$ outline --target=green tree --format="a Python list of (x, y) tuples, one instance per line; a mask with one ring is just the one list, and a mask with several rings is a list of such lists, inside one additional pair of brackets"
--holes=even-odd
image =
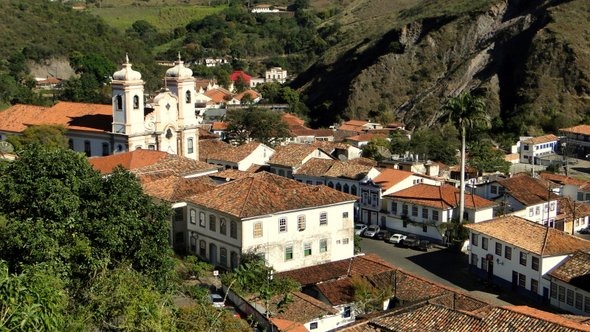
[(389, 143), (385, 138), (372, 138), (367, 144), (362, 147), (362, 156), (368, 158), (378, 161), (384, 159), (384, 153), (389, 151), (390, 148)]
[(455, 128), (444, 126), (439, 129), (420, 129), (413, 133), (410, 142), (410, 146), (408, 150), (413, 154), (417, 154), (420, 158), (433, 160), (442, 162), (446, 164), (456, 164), (456, 151), (459, 146), (458, 140), (454, 139)]
[(270, 146), (274, 146), (285, 140), (290, 134), (288, 126), (282, 119), (282, 113), (258, 107), (250, 107), (247, 109), (240, 109), (228, 110), (226, 117), (228, 124), (228, 134), (230, 138), (235, 140), (241, 144), (251, 140), (255, 140)]
[(446, 112), (446, 117), (460, 130), (461, 144), (461, 161), (460, 190), (459, 223), (462, 224), (465, 205), (465, 155), (467, 131), (474, 128), (480, 127), (489, 126), (489, 118), (483, 98), (474, 96), (469, 92), (464, 92), (459, 95), (448, 100), (443, 108)]
[(468, 165), (476, 168), (480, 174), (484, 172), (501, 172), (505, 174), (509, 173), (511, 163), (504, 159), (505, 155), (501, 150), (497, 149), (488, 141), (477, 141), (471, 143), (469, 147), (469, 154)]
[(67, 129), (62, 125), (36, 125), (25, 128), (21, 135), (13, 135), (8, 137), (7, 141), (13, 145), (17, 150), (25, 148), (30, 145), (35, 144), (39, 144), (55, 148), (59, 147), (64, 148), (68, 148), (68, 139), (66, 136)]
[(397, 131), (393, 131), (390, 135), (390, 151), (395, 154), (398, 154), (403, 155), (409, 149), (410, 145), (410, 140), (404, 132), (399, 130)]

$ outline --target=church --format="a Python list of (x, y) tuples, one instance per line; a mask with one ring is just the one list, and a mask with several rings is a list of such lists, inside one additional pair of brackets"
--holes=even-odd
[(184, 66), (180, 56), (173, 67), (167, 70), (165, 76), (165, 88), (151, 100), (144, 100), (144, 83), (140, 72), (132, 69), (132, 65), (127, 56), (120, 70), (112, 75), (112, 100), (111, 105), (65, 102), (59, 102), (51, 107), (45, 107), (29, 105), (15, 105), (0, 113), (0, 140), (4, 140), (8, 136), (22, 133), (27, 127), (37, 125), (62, 125), (66, 128), (70, 148), (85, 153), (89, 156), (102, 156), (141, 149), (157, 150), (198, 160), (198, 128), (201, 121), (195, 114), (196, 81), (190, 68)]

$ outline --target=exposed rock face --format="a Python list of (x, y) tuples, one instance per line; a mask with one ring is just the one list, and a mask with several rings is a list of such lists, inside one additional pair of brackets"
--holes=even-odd
[[(362, 53), (351, 51), (329, 66), (319, 65), (312, 68), (307, 81), (295, 82), (308, 85), (309, 105), (313, 111), (312, 118), (325, 119), (322, 124), (334, 121), (340, 113), (344, 118), (374, 118), (389, 113), (397, 120), (405, 122), (409, 127), (432, 126), (440, 120), (442, 106), (448, 98), (466, 90), (478, 90), (487, 96), (490, 114), (504, 124), (504, 129), (515, 133), (552, 131), (557, 125), (568, 125), (580, 121), (590, 109), (588, 51), (590, 47), (590, 28), (587, 23), (580, 23), (584, 37), (568, 36), (567, 20), (582, 21), (590, 17), (590, 3), (586, 0), (559, 1), (509, 0), (492, 2), (486, 9), (455, 16), (444, 16), (425, 18), (388, 32), (370, 46), (356, 45), (365, 49)], [(572, 19), (571, 12), (576, 12), (579, 17)]]

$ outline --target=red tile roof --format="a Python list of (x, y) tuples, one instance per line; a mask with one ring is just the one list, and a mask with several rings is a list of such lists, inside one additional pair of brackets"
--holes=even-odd
[(482, 331), (483, 322), (479, 317), (438, 305), (430, 304), (425, 304), (411, 310), (399, 310), (398, 313), (378, 318), (369, 323), (387, 331), (448, 331), (461, 332)]
[(197, 128), (200, 130), (198, 131), (199, 141), (200, 141), (212, 139), (219, 140), (220, 136), (216, 134), (212, 133), (207, 130), (203, 128)]
[(374, 183), (381, 186), (384, 191), (394, 186), (409, 177), (415, 174), (411, 172), (395, 169), (384, 169), (377, 177), (373, 179)]
[(212, 102), (217, 103), (223, 103), (231, 99), (231, 92), (222, 88), (214, 88), (208, 90), (204, 92), (204, 95), (210, 98)]
[(237, 179), (241, 179), (249, 176), (254, 172), (242, 171), (234, 169), (227, 169), (210, 175), (211, 178), (218, 179), (223, 179), (227, 182), (232, 181)]
[(564, 175), (546, 172), (542, 172), (538, 174), (542, 179), (553, 182), (553, 183), (561, 185), (574, 185), (578, 187), (583, 190), (590, 190), (590, 181), (587, 181), (570, 177)]
[(287, 211), (355, 201), (357, 197), (323, 186), (316, 186), (306, 185), (293, 180), (266, 172), (250, 174), (250, 176), (220, 185), (207, 195), (194, 196), (190, 198), (193, 203), (240, 218), (245, 218)]
[(268, 163), (274, 165), (278, 165), (288, 167), (296, 167), (301, 166), (306, 158), (311, 155), (316, 156), (321, 152), (318, 148), (308, 144), (286, 144), (288, 145), (278, 146), (275, 149), (275, 153), (270, 159)]
[(236, 82), (240, 77), (247, 83), (249, 83), (250, 82), (252, 77), (244, 72), (245, 71), (237, 70), (232, 73), (229, 78), (230, 78), (231, 81)]
[(525, 173), (518, 173), (510, 178), (498, 180), (498, 184), (506, 188), (507, 193), (526, 206), (540, 204), (548, 201), (548, 198), (555, 200), (559, 196), (548, 190), (553, 189), (549, 182), (539, 178), (534, 178)]
[(465, 227), (475, 232), (489, 236), (518, 247), (535, 254), (542, 256), (554, 256), (572, 253), (578, 250), (590, 250), (590, 241), (585, 240), (565, 233), (556, 229), (547, 227), (516, 216), (505, 216), (487, 221), (473, 224), (466, 224)]
[(297, 322), (295, 322), (288, 320), (276, 318), (271, 317), (271, 321), (276, 328), (281, 332), (308, 332), (307, 328), (302, 324)]
[(387, 135), (383, 134), (379, 134), (365, 133), (367, 134), (362, 134), (346, 138), (346, 140), (360, 142), (364, 142), (369, 141), (373, 139), (380, 138), (387, 138)]
[(161, 178), (154, 178), (147, 176), (142, 176), (140, 177), (144, 191), (147, 195), (172, 203), (184, 201), (186, 198), (191, 196), (209, 191), (215, 188), (215, 183), (207, 177), (185, 178), (175, 175), (169, 175)]
[(337, 310), (326, 304), (310, 296), (300, 292), (293, 292), (291, 295), (291, 302), (280, 311), (274, 306), (271, 307), (271, 311), (275, 318), (287, 320), (303, 324), (319, 318), (326, 315), (332, 315), (337, 313)]
[(546, 274), (552, 277), (560, 280), (571, 285), (584, 290), (590, 293), (590, 253), (581, 251), (577, 251), (572, 256), (568, 257)]
[(217, 131), (222, 131), (227, 130), (228, 126), (228, 122), (221, 122), (217, 121), (212, 123), (212, 130)]
[(547, 135), (535, 137), (534, 137), (527, 139), (522, 142), (524, 144), (539, 144), (551, 142), (556, 142), (558, 139), (558, 137), (552, 134)]
[(295, 171), (295, 174), (303, 175), (307, 176), (318, 177), (324, 176), (329, 170), (337, 161), (332, 159), (312, 158), (302, 165), (299, 169)]
[(59, 102), (50, 108), (28, 105), (23, 105), (17, 104), (0, 113), (0, 130), (15, 132), (22, 132), (29, 125), (55, 124), (64, 126), (69, 130), (87, 131), (96, 132), (110, 132), (112, 129), (112, 105), (66, 102)]
[[(460, 198), (460, 190), (453, 186), (447, 185), (438, 186), (420, 183), (406, 189), (404, 189), (386, 196), (396, 200), (411, 202), (419, 205), (433, 207), (443, 210), (458, 207)], [(465, 194), (465, 207), (475, 209), (488, 208), (494, 206), (495, 203), (477, 195), (473, 195)]]
[(338, 128), (339, 131), (345, 131), (362, 132), (363, 130), (363, 126), (369, 123), (367, 122), (369, 121), (357, 120), (350, 120), (346, 122), (345, 122), (341, 125)]
[(234, 147), (227, 143), (220, 140), (204, 140), (199, 142), (198, 146), (199, 150), (199, 160), (206, 162), (210, 155), (212, 155), (220, 151), (228, 151)]
[(577, 331), (590, 331), (590, 326), (579, 323), (561, 316), (526, 306), (506, 306), (493, 308), (485, 317), (487, 324), (487, 331), (514, 331), (519, 332), (542, 331), (558, 331), (562, 332)]
[(584, 125), (580, 125), (566, 128), (560, 129), (561, 132), (566, 132), (575, 134), (590, 135), (590, 125), (582, 124)]
[(242, 99), (245, 95), (249, 95), (250, 96), (252, 100), (254, 100), (261, 97), (261, 95), (257, 92), (253, 90), (249, 89), (248, 89), (234, 96), (233, 98), (241, 101)]
[(306, 122), (302, 119), (301, 119), (295, 115), (290, 113), (283, 113), (282, 118), (285, 123), (290, 126), (293, 125), (299, 125), (303, 126), (305, 123)]

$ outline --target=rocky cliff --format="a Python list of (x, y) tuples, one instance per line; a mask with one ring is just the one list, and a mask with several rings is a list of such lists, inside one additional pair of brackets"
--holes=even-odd
[[(309, 96), (307, 101), (318, 124), (325, 125), (342, 118), (376, 118), (405, 122), (409, 127), (434, 126), (440, 119), (442, 106), (448, 98), (466, 90), (474, 90), (486, 96), (488, 108), (497, 129), (515, 134), (535, 134), (584, 121), (590, 112), (589, 52), (590, 48), (590, 0), (558, 1), (524, 0), (492, 1), (473, 1), (469, 7), (462, 1), (431, 1), (425, 0), (400, 11), (395, 17), (387, 19), (393, 25), (370, 37), (349, 44), (348, 48), (341, 44), (338, 55), (330, 54), (333, 60), (323, 59), (298, 78), (294, 84), (306, 91)], [(441, 5), (456, 7), (429, 13), (429, 6)]]

